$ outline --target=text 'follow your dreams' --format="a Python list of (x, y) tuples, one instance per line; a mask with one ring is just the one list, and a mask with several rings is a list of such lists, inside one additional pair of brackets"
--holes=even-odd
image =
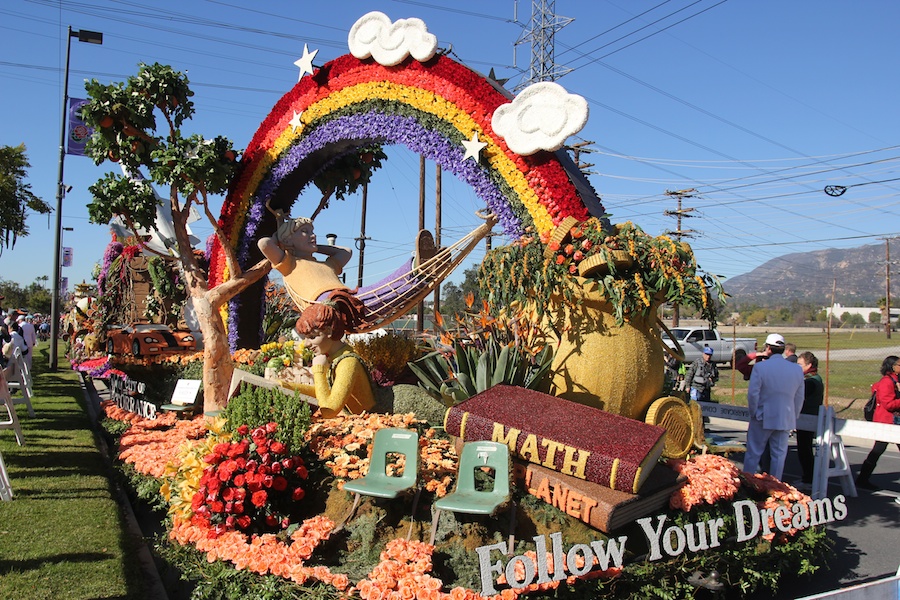
[[(803, 529), (845, 519), (847, 515), (845, 496), (839, 494), (832, 499), (827, 498), (773, 508), (760, 508), (752, 499), (734, 502), (735, 532), (727, 531), (722, 517), (684, 525), (667, 525), (668, 518), (665, 514), (636, 520), (645, 536), (649, 550), (647, 559), (652, 561), (677, 556), (686, 551), (696, 552), (719, 547), (724, 536), (734, 536), (736, 542), (745, 542), (758, 536)], [(565, 579), (570, 576), (583, 577), (596, 568), (600, 571), (622, 567), (627, 536), (594, 541), (589, 544), (574, 544), (565, 552), (561, 533), (549, 534), (550, 548), (548, 552), (546, 535), (534, 537), (537, 561), (523, 554), (510, 558), (504, 566), (501, 560), (491, 561), (492, 552), (506, 553), (507, 546), (503, 543), (491, 544), (477, 548), (483, 596), (495, 595), (498, 576), (503, 575), (511, 588), (521, 589), (533, 583), (542, 584)]]

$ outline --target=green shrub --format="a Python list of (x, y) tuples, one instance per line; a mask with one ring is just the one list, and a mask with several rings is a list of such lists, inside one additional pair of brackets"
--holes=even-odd
[(275, 421), (279, 426), (274, 438), (287, 445), (291, 452), (297, 453), (304, 444), (303, 435), (309, 427), (311, 419), (311, 410), (308, 404), (296, 396), (288, 396), (278, 390), (252, 386), (245, 384), (241, 387), (240, 393), (228, 403), (224, 415), (227, 420), (226, 429), (234, 434), (241, 425), (246, 424), (252, 429)]
[(415, 341), (403, 335), (391, 333), (381, 336), (371, 336), (352, 344), (353, 351), (357, 353), (370, 368), (372, 377), (376, 384), (383, 386), (388, 386), (393, 384), (407, 368), (407, 363), (416, 360), (420, 354)]

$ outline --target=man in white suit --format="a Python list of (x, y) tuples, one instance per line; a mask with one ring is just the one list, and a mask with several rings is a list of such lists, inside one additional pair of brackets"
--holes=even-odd
[(789, 362), (782, 356), (785, 346), (784, 338), (778, 334), (771, 334), (766, 338), (764, 355), (769, 359), (757, 363), (753, 368), (748, 389), (748, 404), (750, 419), (747, 436), (747, 449), (744, 461), (744, 471), (752, 474), (756, 472), (761, 457), (768, 442), (771, 462), (769, 474), (778, 479), (782, 478), (790, 431), (796, 428), (796, 420), (800, 413), (804, 398), (804, 378), (802, 370), (797, 364)]

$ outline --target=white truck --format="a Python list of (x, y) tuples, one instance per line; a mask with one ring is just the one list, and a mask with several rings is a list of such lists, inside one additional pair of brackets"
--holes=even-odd
[(758, 341), (754, 338), (723, 338), (717, 330), (706, 328), (670, 328), (671, 337), (665, 330), (661, 333), (663, 342), (677, 353), (677, 347), (672, 337), (677, 341), (684, 353), (684, 361), (689, 364), (700, 357), (706, 346), (713, 349), (712, 361), (719, 363), (731, 362), (733, 350), (741, 348), (748, 353), (756, 351)]

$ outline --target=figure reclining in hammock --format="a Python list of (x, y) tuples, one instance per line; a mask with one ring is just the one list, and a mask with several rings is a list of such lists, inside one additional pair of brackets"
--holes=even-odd
[[(394, 272), (377, 283), (351, 290), (338, 278), (353, 254), (351, 250), (343, 247), (317, 244), (312, 220), (308, 218), (289, 219), (280, 211), (273, 211), (279, 223), (274, 237), (261, 238), (257, 244), (263, 254), (283, 276), (286, 290), (301, 310), (313, 303), (328, 301), (344, 316), (347, 333), (366, 332), (387, 324), (405, 313), (440, 283), (490, 231), (498, 219), (491, 213), (476, 213), (486, 222), (449, 248), (436, 249), (432, 233), (422, 229), (416, 236), (416, 254)], [(316, 253), (328, 257), (323, 261), (317, 260)]]
[[(280, 211), (272, 211), (278, 219), (279, 223), (274, 237), (261, 238), (257, 244), (263, 254), (282, 275), (288, 293), (301, 310), (313, 303), (327, 300), (334, 304), (345, 320), (347, 332), (364, 332), (388, 323), (408, 311), (411, 302), (417, 302), (452, 271), (479, 240), (489, 233), (496, 219), (492, 214), (480, 215), (487, 222), (453, 247), (437, 250), (431, 232), (422, 229), (416, 236), (416, 254), (393, 273), (377, 283), (352, 290), (338, 278), (353, 254), (345, 247), (317, 244), (312, 220), (308, 218), (287, 219)], [(316, 253), (328, 257), (323, 261), (317, 260)]]

